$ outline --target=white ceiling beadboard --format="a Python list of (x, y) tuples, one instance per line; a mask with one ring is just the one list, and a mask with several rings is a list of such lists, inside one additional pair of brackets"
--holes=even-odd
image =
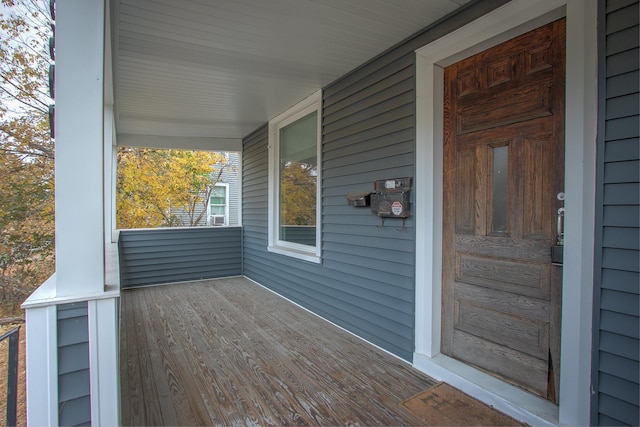
[(302, 99), (464, 4), (470, 0), (114, 0), (112, 14), (113, 58), (117, 133), (129, 136), (136, 135), (193, 138), (241, 138)]

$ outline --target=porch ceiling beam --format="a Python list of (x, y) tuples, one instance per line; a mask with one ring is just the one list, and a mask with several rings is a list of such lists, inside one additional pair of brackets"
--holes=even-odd
[(242, 151), (242, 138), (193, 137), (164, 136), (150, 135), (125, 134), (117, 134), (117, 146), (149, 148), (168, 149), (203, 150), (222, 151)]

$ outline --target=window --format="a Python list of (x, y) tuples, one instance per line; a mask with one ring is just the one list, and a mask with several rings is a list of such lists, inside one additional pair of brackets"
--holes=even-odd
[(229, 189), (228, 184), (216, 184), (212, 190), (210, 197), (210, 202), (208, 208), (209, 209), (208, 216), (208, 225), (219, 226), (228, 225), (228, 193)]
[(283, 254), (313, 262), (320, 262), (320, 160), (321, 108), (321, 92), (319, 91), (274, 119), (269, 124), (269, 251)]

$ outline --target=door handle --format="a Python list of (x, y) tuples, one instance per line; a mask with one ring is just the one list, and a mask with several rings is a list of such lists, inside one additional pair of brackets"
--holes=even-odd
[[(564, 236), (564, 220), (565, 208), (560, 206), (557, 211), (557, 237), (556, 244), (551, 246), (551, 258), (552, 264), (558, 266), (562, 266), (563, 262)], [(565, 199), (565, 192), (561, 192), (557, 194), (557, 199), (563, 203)]]
[(563, 245), (564, 241), (564, 217), (565, 209), (564, 207), (560, 207), (557, 211), (557, 244), (559, 245)]

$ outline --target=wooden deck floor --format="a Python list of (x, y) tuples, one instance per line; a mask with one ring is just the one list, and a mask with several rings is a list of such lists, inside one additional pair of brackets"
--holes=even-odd
[(399, 407), (400, 402), (436, 383), (405, 363), (341, 330), (243, 278), (231, 278), (219, 280), (162, 286), (123, 291), (121, 298), (121, 389), (123, 425), (405, 425), (420, 423)]

